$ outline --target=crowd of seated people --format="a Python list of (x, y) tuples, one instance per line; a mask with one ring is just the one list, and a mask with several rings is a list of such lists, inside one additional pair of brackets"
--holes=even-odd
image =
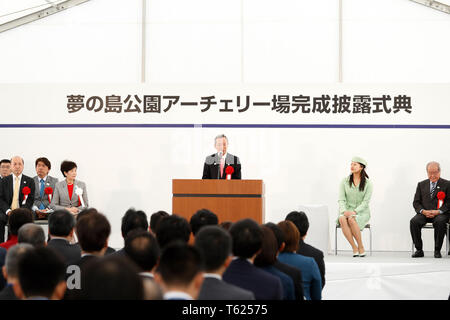
[(48, 239), (45, 239), (43, 228), (34, 222), (36, 216), (28, 208), (15, 208), (9, 215), (8, 223), (9, 239), (0, 245), (0, 266), (2, 270), (0, 280), (0, 300), (29, 299), (96, 300), (103, 299), (160, 300), (313, 300), (321, 300), (322, 280), (320, 270), (314, 258), (301, 255), (297, 251), (303, 241), (295, 224), (290, 221), (260, 225), (250, 218), (234, 222), (226, 221), (220, 223), (216, 214), (205, 208), (194, 213), (189, 222), (179, 215), (158, 211), (148, 217), (145, 212), (131, 208), (123, 215), (121, 229), (125, 247), (116, 251), (108, 245), (112, 227), (106, 215), (93, 208), (85, 208), (76, 215), (64, 208), (54, 210), (48, 214)]

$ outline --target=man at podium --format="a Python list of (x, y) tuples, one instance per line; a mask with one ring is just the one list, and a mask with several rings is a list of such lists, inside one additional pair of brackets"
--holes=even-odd
[(227, 152), (228, 141), (227, 137), (223, 134), (216, 136), (215, 141), (215, 146), (217, 153), (211, 155), (206, 158), (204, 165), (203, 175), (202, 179), (241, 179), (241, 165), (238, 157), (231, 154)]

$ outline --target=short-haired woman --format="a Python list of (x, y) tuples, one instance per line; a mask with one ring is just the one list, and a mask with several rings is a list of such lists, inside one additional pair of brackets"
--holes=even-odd
[(74, 215), (77, 215), (81, 211), (88, 208), (88, 199), (86, 185), (83, 181), (76, 180), (77, 172), (77, 166), (75, 162), (71, 161), (63, 161), (61, 164), (61, 171), (65, 178), (64, 180), (56, 184), (50, 207), (55, 210), (66, 209)]

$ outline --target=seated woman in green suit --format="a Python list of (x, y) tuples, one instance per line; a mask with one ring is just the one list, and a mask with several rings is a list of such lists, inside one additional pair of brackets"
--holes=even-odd
[[(361, 237), (361, 232), (370, 219), (370, 214), (369, 203), (371, 198), (373, 187), (365, 170), (367, 163), (365, 160), (359, 157), (353, 157), (351, 165), (351, 174), (340, 182), (339, 197), (339, 216), (337, 222), (341, 227), (344, 235), (352, 247), (353, 251), (353, 257), (365, 257), (365, 252)], [(354, 238), (358, 244), (355, 246)]]

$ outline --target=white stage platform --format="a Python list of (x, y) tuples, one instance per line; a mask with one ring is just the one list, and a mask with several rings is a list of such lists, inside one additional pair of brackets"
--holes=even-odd
[(440, 251), (443, 256), (440, 260), (433, 257), (433, 252), (425, 252), (425, 258), (411, 258), (411, 252), (376, 252), (363, 258), (353, 258), (350, 251), (338, 251), (338, 256), (330, 255), (325, 256), (326, 278), (326, 284), (322, 294), (324, 300), (447, 300), (450, 293), (450, 257), (445, 255), (445, 251)]

